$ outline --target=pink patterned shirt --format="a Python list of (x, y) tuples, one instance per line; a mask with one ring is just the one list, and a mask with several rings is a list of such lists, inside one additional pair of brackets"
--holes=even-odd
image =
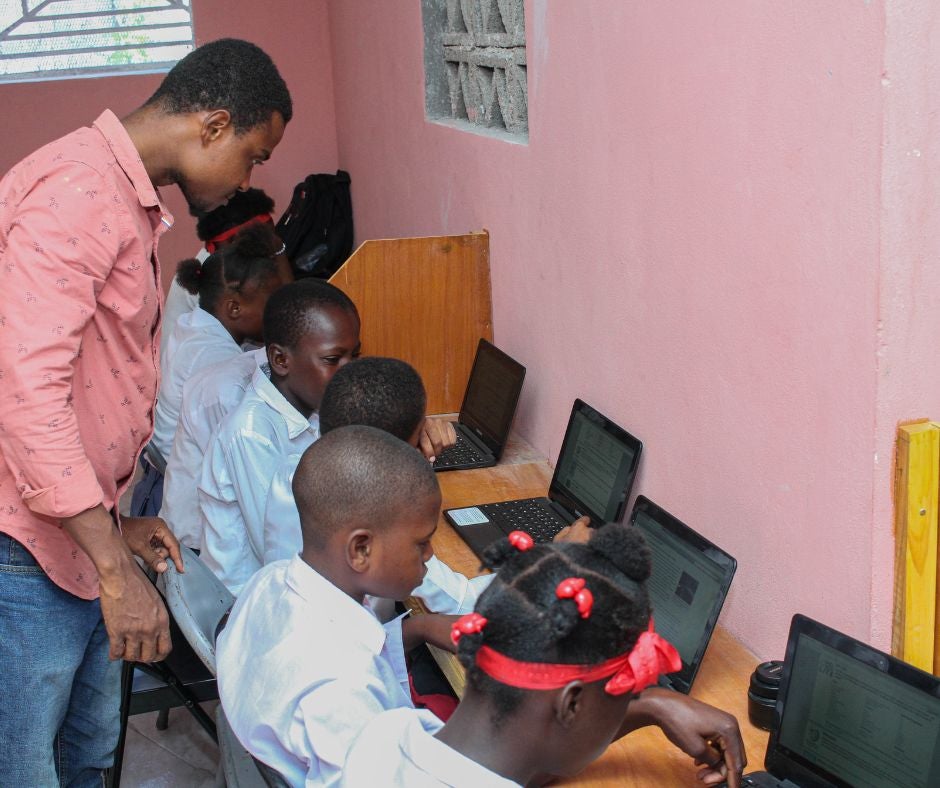
[(60, 520), (102, 504), (110, 511), (128, 485), (141, 449), (152, 433), (154, 404), (159, 380), (159, 327), (163, 298), (156, 252), (159, 237), (172, 223), (124, 127), (113, 113), (105, 111), (95, 122), (41, 148), (11, 169), (0, 182), (0, 530), (25, 545), (57, 586), (84, 599), (98, 597), (98, 578), (91, 561), (61, 527)]

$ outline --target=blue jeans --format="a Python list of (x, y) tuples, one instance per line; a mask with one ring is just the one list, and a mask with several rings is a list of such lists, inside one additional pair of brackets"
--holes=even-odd
[(102, 771), (111, 765), (120, 730), (120, 688), (121, 662), (108, 660), (109, 645), (98, 600), (86, 601), (72, 595), (52, 583), (24, 546), (0, 532), (0, 785), (43, 788), (61, 785), (76, 788), (102, 785)]

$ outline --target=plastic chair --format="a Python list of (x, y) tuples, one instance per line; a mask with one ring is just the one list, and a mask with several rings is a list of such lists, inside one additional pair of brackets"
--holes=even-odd
[(226, 788), (265, 788), (271, 784), (262, 775), (259, 767), (264, 766), (255, 760), (241, 745), (231, 728), (220, 704), (217, 708), (215, 715), (220, 755), (220, 765)]
[(179, 573), (172, 561), (168, 561), (168, 567), (158, 582), (158, 587), (162, 585), (168, 609), (191, 647), (212, 674), (216, 676), (215, 643), (216, 631), (219, 623), (235, 602), (235, 598), (189, 547), (181, 546), (185, 572)]

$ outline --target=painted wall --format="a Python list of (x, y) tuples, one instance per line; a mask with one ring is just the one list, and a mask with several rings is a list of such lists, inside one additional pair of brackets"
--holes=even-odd
[[(296, 113), (271, 161), (255, 171), (254, 184), (265, 189), (275, 198), (278, 209), (286, 208), (294, 185), (308, 173), (336, 170), (337, 152), (329, 35), (326, 0), (280, 0), (277, 15), (263, 4), (222, 0), (201, 0), (193, 4), (197, 44), (225, 37), (241, 37), (255, 42), (272, 56), (291, 91)], [(119, 117), (133, 110), (149, 97), (160, 83), (161, 75), (132, 75), (115, 77), (0, 85), (0, 105), (3, 109), (3, 144), (0, 148), (0, 172), (4, 172), (37, 147), (80, 126), (89, 125), (105, 107), (113, 110)], [(177, 260), (193, 255), (199, 244), (184, 201), (174, 186), (162, 191), (178, 223), (161, 244), (160, 255), (166, 284), (172, 278)]]
[[(781, 655), (791, 614), (799, 610), (886, 645), (883, 612), (891, 600), (890, 485), (885, 472), (895, 420), (927, 412), (927, 388), (899, 397), (908, 369), (889, 383), (877, 353), (880, 319), (897, 308), (882, 301), (881, 223), (887, 213), (898, 236), (904, 232), (900, 193), (882, 201), (884, 110), (885, 8), (880, 2), (711, 3), (529, 0), (526, 4), (529, 63), (530, 142), (511, 144), (424, 121), (421, 4), (334, 0), (330, 6), (340, 166), (352, 172), (358, 238), (460, 232), (484, 227), (490, 230), (496, 340), (529, 368), (516, 426), (541, 450), (555, 458), (573, 397), (581, 396), (643, 438), (647, 446), (635, 491), (647, 494), (738, 557), (739, 569), (723, 621), (762, 657)], [(913, 250), (926, 255), (933, 236), (918, 238)], [(906, 320), (892, 354), (903, 356)], [(906, 248), (900, 248), (897, 277), (906, 269)], [(937, 139), (925, 114), (922, 133)]]

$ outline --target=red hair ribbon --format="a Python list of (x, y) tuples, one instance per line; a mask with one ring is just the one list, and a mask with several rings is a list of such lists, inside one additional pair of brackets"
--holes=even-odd
[(652, 618), (648, 630), (641, 634), (630, 652), (595, 665), (562, 664), (521, 662), (506, 656), (485, 645), (480, 647), (476, 655), (476, 665), (490, 677), (507, 685), (522, 689), (537, 690), (558, 689), (575, 680), (591, 682), (609, 678), (604, 689), (610, 695), (620, 695), (629, 692), (637, 693), (657, 682), (659, 675), (680, 670), (682, 665), (680, 656), (674, 647), (654, 631)]
[(205, 247), (210, 254), (215, 252), (221, 243), (230, 239), (241, 230), (251, 225), (269, 223), (273, 224), (273, 216), (269, 213), (264, 213), (253, 217), (209, 239), (205, 243)]
[(583, 578), (571, 577), (560, 582), (556, 589), (556, 596), (560, 599), (572, 599), (576, 604), (581, 618), (586, 619), (590, 616), (593, 604), (593, 597), (592, 593), (586, 586), (586, 582)]
[(476, 612), (472, 612), (461, 617), (452, 625), (450, 635), (452, 642), (456, 645), (462, 636), (468, 634), (475, 634), (481, 632), (487, 623), (487, 619)]
[(507, 538), (512, 546), (521, 552), (527, 551), (533, 547), (535, 543), (531, 535), (521, 530), (516, 530), (509, 533)]

